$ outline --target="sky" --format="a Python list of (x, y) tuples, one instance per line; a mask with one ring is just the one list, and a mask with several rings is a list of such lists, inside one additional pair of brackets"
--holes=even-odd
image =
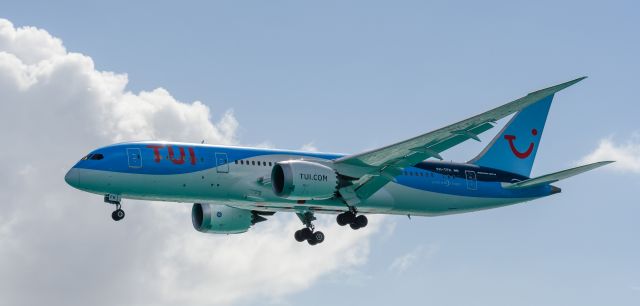
[[(640, 105), (637, 100), (640, 8), (634, 1), (482, 1), (253, 1), (163, 2), (13, 1), (0, 4), (0, 135), (7, 145), (0, 153), (0, 195), (5, 199), (0, 218), (0, 305), (299, 305), (405, 304), (464, 305), (638, 305), (640, 301), (640, 246), (638, 242), (640, 207), (636, 191), (640, 186)], [(544, 199), (488, 211), (440, 217), (372, 216), (367, 228), (355, 231), (337, 226), (332, 216), (321, 217), (317, 225), (328, 237), (322, 245), (312, 247), (294, 242), (293, 232), (301, 226), (295, 215), (279, 214), (242, 235), (218, 236), (200, 234), (191, 227), (189, 204), (126, 201), (127, 218), (117, 224), (110, 219), (111, 208), (98, 197), (75, 190), (63, 183), (64, 172), (89, 150), (118, 141), (152, 139), (355, 153), (406, 139), (490, 109), (533, 91), (585, 75), (590, 78), (555, 95), (532, 175), (540, 175), (589, 162), (612, 159), (617, 163), (558, 183), (564, 192)], [(483, 143), (466, 143), (443, 154), (446, 160), (467, 161), (477, 154), (499, 128), (482, 135)]]

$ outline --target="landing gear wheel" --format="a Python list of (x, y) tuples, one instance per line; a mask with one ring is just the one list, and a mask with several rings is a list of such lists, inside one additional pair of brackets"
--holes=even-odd
[(342, 213), (337, 215), (336, 220), (339, 226), (344, 226), (348, 224), (349, 223), (345, 221), (345, 218), (343, 214)]
[(299, 242), (302, 242), (307, 239), (303, 236), (302, 230), (299, 230), (295, 232), (294, 235), (295, 240)]
[(360, 215), (355, 218), (354, 223), (358, 225), (359, 228), (367, 227), (368, 221), (367, 217), (363, 215)]
[(325, 237), (323, 233), (320, 231), (316, 231), (318, 232), (313, 232), (309, 238), (308, 237), (307, 241), (309, 244), (310, 245), (314, 245), (319, 244), (323, 242)]
[(341, 226), (343, 226), (354, 222), (355, 216), (356, 215), (351, 212), (343, 212), (345, 213), (338, 214), (336, 219), (338, 224)]
[(315, 240), (317, 244), (318, 243), (322, 243), (324, 241), (325, 237), (324, 233), (320, 231), (318, 231), (313, 233), (312, 238), (309, 239), (311, 240)]
[(308, 239), (312, 238), (313, 232), (311, 229), (307, 228), (304, 228), (300, 230), (300, 237), (303, 238), (303, 242), (305, 240), (310, 240)]
[(114, 221), (118, 221), (122, 220), (125, 216), (125, 212), (122, 209), (118, 208), (112, 214), (112, 218)]
[(367, 216), (362, 215), (357, 215), (355, 209), (339, 214), (336, 219), (338, 224), (341, 226), (349, 224), (352, 229), (356, 230), (367, 226), (368, 222)]
[(325, 237), (324, 233), (320, 231), (315, 232), (308, 228), (304, 228), (299, 230), (294, 233), (294, 237), (298, 242), (302, 242), (306, 240), (310, 245), (315, 245), (323, 242), (325, 238)]

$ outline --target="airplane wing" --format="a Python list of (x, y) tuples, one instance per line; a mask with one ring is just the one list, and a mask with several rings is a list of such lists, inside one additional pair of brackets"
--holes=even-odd
[(612, 161), (602, 161), (573, 168), (557, 172), (526, 180), (515, 183), (509, 184), (504, 186), (504, 188), (509, 189), (517, 189), (531, 187), (551, 183), (577, 175), (614, 162)]
[(347, 186), (340, 189), (340, 193), (348, 204), (356, 203), (369, 197), (402, 172), (402, 168), (414, 165), (428, 158), (442, 159), (440, 153), (469, 139), (480, 141), (478, 135), (492, 128), (494, 123), (499, 120), (521, 110), (534, 103), (574, 84), (586, 78), (582, 77), (577, 79), (530, 93), (523, 97), (483, 113), (431, 132), (384, 147), (366, 152), (339, 158), (334, 161), (333, 166), (340, 174), (358, 179), (354, 185)]

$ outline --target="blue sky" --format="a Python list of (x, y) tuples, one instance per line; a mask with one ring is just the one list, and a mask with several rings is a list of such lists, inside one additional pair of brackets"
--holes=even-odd
[[(543, 2), (461, 3), (447, 5), (444, 1), (428, 4), (421, 1), (396, 3), (327, 1), (313, 4), (290, 1), (272, 3), (248, 2), (237, 4), (228, 1), (206, 6), (198, 4), (134, 4), (116, 1), (105, 4), (69, 3), (65, 5), (44, 1), (37, 5), (21, 1), (23, 7), (6, 7), (3, 13), (17, 24), (35, 25), (63, 38), (68, 49), (90, 55), (99, 69), (129, 73), (129, 89), (136, 91), (162, 86), (184, 101), (201, 100), (216, 109), (233, 108), (242, 125), (241, 138), (244, 143), (258, 143), (268, 140), (281, 147), (298, 147), (301, 141), (313, 140), (322, 150), (351, 152), (405, 138), (495, 106), (534, 89), (586, 74), (592, 78), (555, 105), (553, 114), (585, 113), (581, 133), (596, 138), (633, 129), (633, 120), (616, 120), (627, 113), (624, 92), (632, 89), (638, 62), (633, 60), (639, 49), (633, 38), (637, 24), (635, 10), (621, 3), (599, 4)], [(607, 118), (614, 120), (621, 131), (603, 129), (588, 123), (596, 121), (605, 123)], [(604, 118), (600, 115), (602, 106), (597, 100), (609, 106), (623, 103)], [(283, 134), (291, 131), (291, 126), (304, 127), (305, 137)], [(555, 130), (560, 139), (576, 135), (576, 129), (564, 135), (562, 130)], [(594, 144), (576, 141), (584, 153)], [(353, 113), (374, 117), (354, 122)], [(267, 129), (263, 118), (287, 118), (270, 121)], [(346, 127), (356, 130), (344, 136)], [(318, 123), (317, 118), (332, 118)]]
[[(454, 1), (273, 1), (147, 2), (113, 1), (91, 4), (85, 1), (23, 1), (0, 4), (0, 14), (18, 26), (37, 26), (62, 39), (67, 50), (91, 56), (97, 69), (129, 74), (128, 90), (135, 92), (163, 87), (182, 102), (198, 100), (211, 107), (215, 122), (230, 108), (239, 123), (238, 142), (245, 145), (269, 144), (276, 147), (295, 149), (310, 143), (322, 151), (353, 153), (398, 141), (437, 128), (507, 102), (538, 89), (585, 75), (590, 78), (556, 95), (533, 173), (538, 175), (572, 166), (596, 149), (603, 138), (619, 144), (638, 143), (640, 105), (637, 101), (640, 7), (633, 1), (586, 2), (582, 1)], [(413, 304), (456, 305), (638, 305), (640, 301), (640, 248), (638, 241), (640, 206), (635, 192), (640, 185), (639, 172), (602, 169), (559, 183), (564, 193), (533, 202), (477, 213), (431, 218), (388, 217), (372, 242), (366, 264), (321, 277), (307, 288), (268, 302), (289, 305)], [(465, 161), (479, 152), (484, 144), (466, 144), (443, 155), (447, 159)], [(237, 302), (262, 305), (256, 298)]]

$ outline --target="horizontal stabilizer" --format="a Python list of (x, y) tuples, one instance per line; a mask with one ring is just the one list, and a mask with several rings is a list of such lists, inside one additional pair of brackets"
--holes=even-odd
[(504, 188), (509, 189), (518, 189), (522, 188), (531, 187), (543, 184), (548, 184), (564, 179), (580, 174), (584, 172), (589, 171), (602, 166), (612, 163), (614, 161), (602, 161), (573, 168), (549, 174), (506, 185)]

